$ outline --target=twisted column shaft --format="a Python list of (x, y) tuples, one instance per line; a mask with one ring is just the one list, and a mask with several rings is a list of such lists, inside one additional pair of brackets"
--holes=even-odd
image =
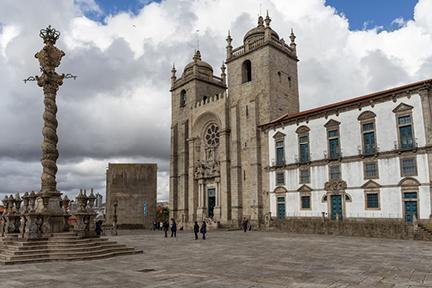
[(57, 112), (56, 96), (59, 86), (63, 84), (64, 75), (55, 72), (55, 68), (59, 66), (61, 58), (64, 56), (64, 52), (54, 46), (53, 43), (48, 42), (35, 56), (39, 60), (42, 72), (41, 76), (36, 76), (39, 87), (43, 87), (44, 95), (44, 108), (43, 119), (44, 121), (42, 133), (43, 134), (42, 153), (41, 163), (43, 167), (43, 170), (41, 178), (41, 192), (46, 193), (57, 193), (57, 186), (56, 179), (57, 167), (56, 162), (59, 156), (57, 148), (58, 139), (57, 132), (57, 128), (58, 124), (56, 116)]
[(57, 110), (56, 101), (56, 91), (59, 87), (52, 87), (55, 85), (46, 85), (44, 88), (44, 101), (45, 109), (43, 115), (44, 124), (42, 132), (43, 136), (42, 151), (42, 157), (41, 161), (43, 168), (41, 179), (41, 191), (44, 192), (48, 191), (53, 192), (57, 191), (56, 179), (57, 167), (56, 162), (59, 155), (57, 148), (58, 139), (57, 134), (57, 129), (58, 123), (56, 117)]

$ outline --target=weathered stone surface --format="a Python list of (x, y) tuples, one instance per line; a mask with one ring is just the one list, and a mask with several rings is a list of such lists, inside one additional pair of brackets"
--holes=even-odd
[[(225, 64), (221, 68), (220, 77), (213, 75), (213, 67), (201, 60), (200, 51), (196, 51), (193, 61), (186, 66), (182, 75), (177, 80), (175, 68), (171, 71), (172, 109), (170, 175), (170, 215), (185, 226), (196, 221), (210, 218), (224, 225), (238, 226), (244, 216), (249, 219), (253, 225), (264, 223), (264, 217), (269, 211), (269, 186), (268, 175), (263, 168), (268, 166), (268, 143), (267, 134), (261, 132), (258, 126), (289, 112), (298, 112), (299, 106), (297, 76), (297, 60), (294, 37), (289, 47), (270, 27), (270, 18), (259, 17), (259, 25), (246, 33), (243, 45), (233, 49), (230, 35), (227, 39), (227, 76)], [(208, 142), (206, 132), (213, 124), (219, 128), (219, 140), (216, 146)], [(217, 163), (218, 173), (201, 173), (200, 168), (203, 163)], [(245, 63), (250, 63), (250, 81), (245, 80)], [(216, 194), (212, 200), (209, 191)]]
[(21, 287), (87, 287), (97, 288), (120, 287), (218, 287), (320, 287), (428, 287), (432, 285), (432, 248), (430, 242), (321, 235), (303, 235), (273, 232), (216, 231), (208, 234), (208, 239), (195, 241), (190, 231), (179, 231), (177, 239), (163, 238), (163, 232), (141, 231), (119, 231), (128, 234), (115, 237), (119, 242), (144, 250), (144, 254), (121, 256), (111, 259), (90, 261), (64, 262), (18, 265), (1, 269), (0, 276), (0, 287), (16, 288)]
[[(148, 228), (152, 227), (153, 220), (156, 210), (157, 184), (157, 164), (130, 164), (110, 163), (107, 172), (107, 189), (106, 216), (107, 224), (112, 225), (114, 217), (114, 204), (117, 203), (117, 225), (121, 228)], [(144, 214), (144, 205), (147, 205), (147, 215)]]

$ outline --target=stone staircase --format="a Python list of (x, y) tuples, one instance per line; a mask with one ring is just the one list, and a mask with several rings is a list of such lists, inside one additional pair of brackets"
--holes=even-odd
[(423, 224), (420, 224), (419, 222), (417, 232), (415, 236), (416, 240), (432, 240), (432, 229), (429, 227)]
[(26, 241), (16, 237), (2, 238), (0, 241), (0, 264), (14, 264), (31, 263), (55, 261), (63, 261), (86, 260), (100, 259), (112, 257), (120, 255), (126, 255), (142, 253), (144, 252), (110, 240), (106, 238), (79, 238), (74, 232), (66, 232), (64, 233), (58, 233), (47, 239)]

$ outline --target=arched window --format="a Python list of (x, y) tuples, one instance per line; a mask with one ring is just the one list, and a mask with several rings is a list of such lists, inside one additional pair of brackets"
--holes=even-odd
[(186, 91), (183, 89), (180, 93), (180, 106), (183, 107), (186, 105), (187, 96), (186, 95)]
[(251, 61), (249, 60), (245, 60), (242, 65), (242, 83), (244, 83), (252, 81), (252, 72)]

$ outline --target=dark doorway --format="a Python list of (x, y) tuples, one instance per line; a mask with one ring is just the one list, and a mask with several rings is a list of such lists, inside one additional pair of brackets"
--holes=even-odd
[(209, 218), (213, 218), (214, 214), (214, 209), (216, 202), (215, 192), (215, 188), (210, 188), (207, 190), (208, 194), (208, 216)]

